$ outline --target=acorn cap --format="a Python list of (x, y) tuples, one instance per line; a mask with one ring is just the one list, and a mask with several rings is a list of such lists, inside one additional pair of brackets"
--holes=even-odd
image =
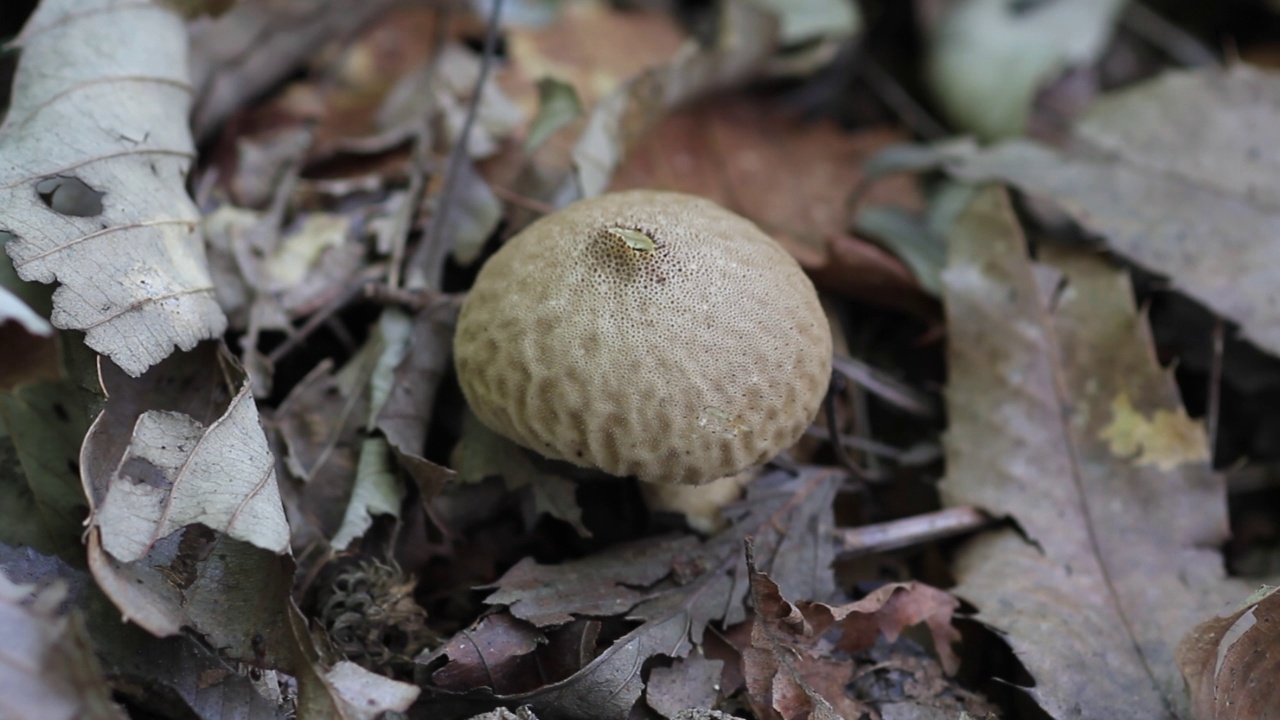
[(548, 457), (654, 483), (702, 484), (762, 463), (795, 442), (815, 416), (829, 382), (833, 340), (813, 285), (790, 255), (753, 223), (702, 198), (676, 193), (638, 190), (615, 193), (581, 201), (538, 220), (506, 243), (483, 267), (461, 310), (455, 338), (455, 362), (461, 387), (477, 417), (496, 432)]

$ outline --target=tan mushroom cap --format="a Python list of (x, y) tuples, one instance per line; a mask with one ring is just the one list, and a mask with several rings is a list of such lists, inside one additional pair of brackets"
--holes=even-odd
[(832, 339), (813, 285), (788, 253), (749, 221), (704, 199), (677, 193), (630, 190), (581, 201), (537, 221), (513, 238), (484, 265), (461, 311), (455, 339), (455, 361), (460, 383), (474, 413), (490, 428), (545, 456), (655, 483), (701, 484), (764, 462), (795, 442), (815, 416), (830, 379)]

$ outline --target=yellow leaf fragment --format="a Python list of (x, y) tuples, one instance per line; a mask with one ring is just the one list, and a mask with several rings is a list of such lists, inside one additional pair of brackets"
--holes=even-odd
[(1126, 393), (1121, 393), (1111, 402), (1112, 421), (1098, 433), (1100, 438), (1108, 442), (1111, 452), (1116, 456), (1133, 457), (1137, 465), (1153, 465), (1165, 473), (1184, 463), (1207, 462), (1210, 457), (1206, 436), (1201, 423), (1190, 418), (1179, 408), (1176, 412), (1163, 409), (1156, 410), (1149, 418), (1136, 409)]

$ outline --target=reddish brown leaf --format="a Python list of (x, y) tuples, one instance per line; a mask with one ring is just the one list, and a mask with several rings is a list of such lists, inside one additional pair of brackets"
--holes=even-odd
[(750, 647), (743, 651), (743, 670), (752, 707), (758, 718), (786, 720), (809, 718), (813, 720), (836, 720), (859, 717), (869, 709), (846, 694), (844, 687), (852, 678), (852, 663), (838, 662), (813, 649), (820, 639), (806, 620), (800, 610), (781, 595), (776, 584), (765, 574), (755, 569), (753, 554), (748, 544), (748, 557), (752, 601), (755, 612)]
[(959, 606), (959, 601), (945, 591), (917, 582), (886, 584), (856, 602), (834, 607), (820, 603), (798, 602), (801, 612), (812, 627), (815, 636), (821, 636), (831, 626), (839, 628), (841, 636), (837, 646), (848, 653), (860, 652), (873, 646), (878, 636), (882, 635), (892, 642), (907, 628), (923, 622), (927, 625), (944, 670), (953, 675), (959, 668), (959, 659), (950, 646), (960, 640), (960, 633), (952, 626), (952, 615)]
[(484, 617), (472, 627), (459, 633), (419, 663), (429, 668), (440, 666), (430, 673), (432, 683), (442, 689), (461, 693), (479, 687), (489, 687), (502, 694), (526, 691), (537, 687), (539, 676), (536, 662), (531, 654), (545, 639), (541, 633), (530, 625), (505, 613), (497, 613)]
[(1260, 720), (1273, 717), (1280, 708), (1280, 651), (1280, 589), (1264, 587), (1233, 613), (1204, 622), (1193, 630), (1178, 647), (1177, 661), (1191, 691), (1193, 711), (1197, 720)]
[[(924, 308), (926, 299), (909, 271), (890, 254), (847, 236), (849, 201), (862, 179), (862, 167), (866, 160), (884, 147), (904, 140), (899, 132), (881, 129), (847, 133), (831, 122), (804, 123), (776, 103), (744, 94), (709, 98), (668, 117), (629, 154), (614, 178), (610, 189), (649, 188), (676, 190), (705, 196), (753, 220), (783, 244), (808, 269), (828, 287), (841, 293), (881, 301), (884, 290), (907, 296), (900, 301)], [(918, 209), (922, 202), (913, 180), (902, 174), (872, 185), (863, 202)]]
[(507, 34), (510, 62), (496, 77), (499, 83), (526, 112), (526, 116), (533, 117), (537, 99), (536, 82), (543, 77), (551, 77), (573, 85), (584, 105), (590, 107), (623, 83), (648, 69), (670, 61), (685, 42), (685, 35), (670, 15), (653, 12), (631, 12), (616, 10), (602, 2), (568, 4), (552, 24), (543, 28), (515, 27)]

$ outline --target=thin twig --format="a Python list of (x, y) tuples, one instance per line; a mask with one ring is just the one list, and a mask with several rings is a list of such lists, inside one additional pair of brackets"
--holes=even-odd
[(1122, 22), (1125, 27), (1148, 43), (1164, 52), (1167, 56), (1183, 66), (1194, 67), (1221, 67), (1221, 62), (1217, 56), (1197, 38), (1155, 12), (1143, 4), (1135, 2), (1128, 4), (1122, 17)]
[(304, 325), (289, 336), (266, 357), (273, 365), (298, 346), (317, 329), (325, 324), (327, 320), (362, 293), (366, 284), (376, 281), (386, 271), (386, 266), (380, 263), (368, 267), (344, 286), (343, 291), (313, 313)]
[(1207, 428), (1210, 462), (1216, 454), (1221, 396), (1221, 385), (1224, 354), (1224, 321), (1220, 318), (1216, 318), (1212, 336), (1213, 350), (1209, 382), (1206, 414), (1207, 418)]
[(411, 155), (410, 180), (406, 197), (394, 216), (391, 233), (392, 245), (387, 283), (388, 287), (395, 289), (400, 287), (402, 267), (409, 234), (417, 217), (426, 192), (427, 178), (433, 169), (431, 147), (432, 138), (431, 123), (435, 108), (435, 93), (430, 91), (439, 70), (448, 36), (447, 30), (451, 20), (452, 3), (444, 3), (436, 18), (433, 53), (426, 71), (426, 85), (428, 89), (428, 101), (414, 129)]
[(859, 464), (849, 453), (844, 443), (840, 441), (842, 436), (839, 430), (839, 418), (837, 410), (837, 398), (843, 391), (846, 381), (844, 377), (838, 373), (833, 373), (827, 393), (824, 399), (824, 405), (828, 434), (831, 439), (830, 444), (836, 456), (837, 462), (840, 466), (856, 479), (870, 483), (883, 481), (885, 477), (881, 474)]
[(941, 414), (936, 398), (922, 391), (912, 387), (861, 361), (848, 356), (836, 355), (833, 359), (833, 367), (834, 371), (863, 387), (869, 392), (904, 411), (926, 417), (936, 417)]
[(875, 59), (865, 54), (858, 66), (860, 74), (870, 88), (899, 118), (908, 127), (919, 137), (928, 141), (938, 140), (950, 135), (946, 128), (939, 122), (898, 83)]
[(462, 164), (468, 160), (468, 146), (469, 136), (475, 121), (484, 87), (488, 78), (496, 48), (502, 9), (504, 0), (493, 0), (482, 52), (480, 72), (469, 105), (464, 123), (450, 155), (443, 189), (425, 237), (416, 250), (411, 260), (406, 285), (411, 288), (426, 288), (439, 290), (446, 256), (452, 248), (452, 237), (448, 231), (448, 216), (458, 190)]
[(980, 509), (970, 506), (961, 506), (896, 520), (854, 528), (837, 530), (837, 538), (840, 545), (839, 554), (844, 557), (878, 553), (922, 544), (977, 531), (993, 525), (996, 521)]

